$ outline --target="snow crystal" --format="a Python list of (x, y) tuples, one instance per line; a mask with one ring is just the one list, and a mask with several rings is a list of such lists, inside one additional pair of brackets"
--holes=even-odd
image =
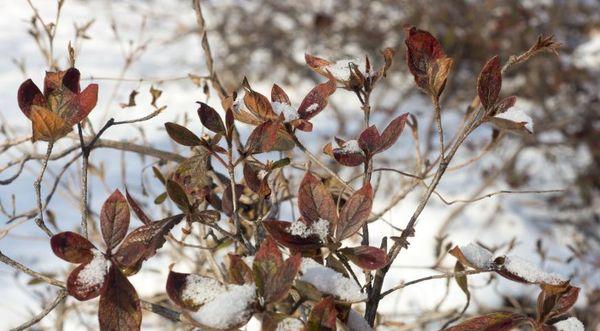
[(549, 273), (545, 272), (536, 266), (532, 263), (519, 257), (515, 256), (505, 256), (504, 263), (504, 267), (510, 272), (530, 282), (535, 283), (544, 283), (552, 285), (559, 285), (567, 281), (559, 275), (554, 273)]
[(366, 299), (366, 294), (361, 292), (361, 288), (352, 280), (343, 276), (342, 274), (320, 264), (309, 258), (303, 258), (301, 263), (300, 270), (302, 274), (300, 280), (308, 282), (315, 286), (319, 291), (333, 295), (344, 301), (354, 302)]
[(461, 246), (460, 249), (467, 261), (472, 264), (475, 268), (480, 269), (486, 269), (490, 267), (493, 257), (491, 252), (484, 248), (474, 243), (470, 243), (466, 246)]
[(299, 118), (299, 116), (295, 108), (290, 105), (286, 103), (276, 102), (272, 102), (272, 107), (274, 112), (278, 115), (283, 114), (286, 121), (291, 121)]
[(342, 148), (338, 149), (338, 152), (342, 154), (348, 154), (363, 153), (363, 152), (357, 140), (350, 140), (346, 142)]
[(276, 331), (293, 331), (302, 330), (304, 327), (304, 325), (299, 319), (295, 318), (287, 317), (279, 322), (277, 325)]
[(371, 331), (374, 329), (372, 329), (364, 318), (354, 310), (350, 310), (348, 317), (347, 326), (349, 330), (350, 331)]
[(111, 263), (101, 252), (93, 248), (92, 250), (94, 257), (84, 268), (82, 268), (77, 277), (77, 283), (87, 286), (92, 287), (96, 286), (103, 283), (106, 275), (108, 273)]
[(290, 227), (287, 230), (290, 234), (304, 238), (306, 238), (312, 235), (316, 235), (323, 241), (326, 239), (329, 232), (329, 222), (323, 219), (319, 219), (318, 221), (313, 223), (309, 228), (304, 222), (298, 221), (292, 222)]
[(518, 123), (525, 123), (525, 127), (529, 132), (533, 133), (533, 122), (530, 116), (529, 116), (521, 109), (514, 107), (502, 113), (495, 116), (495, 117)]
[(337, 61), (333, 64), (326, 66), (325, 69), (329, 71), (335, 79), (342, 81), (347, 81), (351, 78), (351, 74), (350, 67), (351, 63), (358, 67), (358, 71), (364, 72), (365, 70), (364, 66), (364, 62), (357, 58), (351, 59), (345, 59)]
[(226, 287), (216, 280), (208, 277), (207, 277), (192, 274), (187, 276), (181, 295), (181, 299), (184, 301), (190, 301), (198, 305), (204, 304), (215, 299), (218, 295), (226, 290)]
[(305, 110), (305, 112), (309, 114), (315, 111), (319, 108), (319, 104), (317, 103), (312, 103), (312, 104), (308, 106)]
[(243, 285), (229, 285), (225, 291), (219, 294), (211, 301), (205, 304), (196, 312), (191, 315), (198, 323), (206, 326), (219, 329), (228, 329), (246, 322), (251, 313), (249, 307), (256, 298), (256, 287), (252, 284), (247, 284)]
[(557, 331), (584, 331), (584, 326), (582, 322), (580, 321), (575, 317), (570, 317), (570, 318), (558, 322), (552, 325), (557, 328)]

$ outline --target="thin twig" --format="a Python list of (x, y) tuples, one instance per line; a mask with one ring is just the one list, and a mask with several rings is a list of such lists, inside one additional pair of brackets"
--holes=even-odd
[(34, 188), (38, 209), (39, 213), (37, 218), (36, 223), (40, 229), (46, 233), (50, 238), (53, 234), (47, 227), (44, 222), (44, 210), (42, 202), (41, 193), (41, 184), (49, 161), (53, 146), (53, 142), (48, 142), (47, 149), (44, 159), (42, 161), (42, 167), (40, 173), (38, 177), (34, 182)]
[(61, 303), (65, 298), (68, 294), (66, 290), (60, 290), (57, 296), (54, 301), (31, 319), (28, 321), (16, 327), (11, 329), (11, 331), (19, 331), (27, 329), (32, 326), (39, 322), (54, 309), (57, 305)]

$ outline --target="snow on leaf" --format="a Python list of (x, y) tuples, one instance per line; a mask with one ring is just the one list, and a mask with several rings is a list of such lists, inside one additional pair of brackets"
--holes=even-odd
[(219, 294), (212, 300), (206, 303), (195, 312), (189, 315), (200, 325), (218, 329), (229, 329), (243, 325), (250, 319), (253, 313), (252, 306), (256, 299), (256, 287), (250, 283), (243, 285), (228, 285), (226, 291)]
[(493, 256), (491, 252), (484, 248), (479, 245), (473, 243), (469, 243), (468, 245), (460, 247), (460, 250), (468, 263), (467, 264), (477, 269), (489, 269), (493, 261)]
[(575, 317), (570, 317), (570, 318), (563, 320), (553, 324), (553, 325), (557, 330), (558, 331), (584, 331), (584, 326), (582, 322)]
[(308, 238), (310, 236), (315, 235), (319, 237), (321, 241), (325, 241), (329, 232), (329, 221), (323, 219), (319, 219), (319, 220), (313, 223), (309, 226), (305, 223), (301, 221), (291, 222), (291, 226), (287, 230), (290, 234), (304, 238)]
[(564, 284), (567, 280), (558, 274), (545, 272), (531, 262), (516, 256), (505, 256), (497, 259), (495, 261), (504, 260), (499, 263), (501, 268), (500, 273), (504, 276), (516, 276), (530, 283), (554, 285), (558, 286)]
[(342, 274), (320, 264), (309, 258), (303, 258), (300, 267), (301, 276), (300, 280), (305, 281), (315, 286), (319, 291), (333, 295), (343, 301), (354, 302), (366, 299), (366, 294), (361, 292), (361, 288), (352, 280), (343, 276)]
[[(295, 120), (299, 118), (299, 114), (297, 113), (296, 109), (289, 104), (275, 101), (271, 103), (273, 110), (277, 115), (283, 114), (284, 117), (286, 122), (289, 122)], [(312, 104), (316, 106), (315, 109), (318, 107), (318, 104)]]
[(81, 301), (89, 300), (100, 295), (106, 283), (106, 279), (108, 274), (111, 263), (101, 252), (95, 249), (92, 249), (93, 259), (86, 263), (82, 264), (72, 271), (67, 280), (67, 288), (70, 295)]
[(286, 317), (278, 323), (276, 328), (275, 331), (294, 331), (301, 330), (305, 327), (302, 321), (296, 318), (290, 317)]

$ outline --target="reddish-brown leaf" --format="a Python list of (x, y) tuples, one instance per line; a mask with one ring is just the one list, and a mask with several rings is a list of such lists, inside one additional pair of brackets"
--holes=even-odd
[(359, 137), (358, 142), (360, 147), (368, 156), (372, 156), (381, 144), (381, 136), (377, 128), (373, 125), (362, 131)]
[(502, 84), (502, 79), (500, 63), (498, 56), (494, 56), (485, 64), (479, 75), (477, 83), (478, 96), (484, 108), (487, 109), (494, 106), (498, 99)]
[(141, 222), (145, 224), (149, 224), (153, 222), (152, 221), (151, 218), (147, 216), (147, 215), (141, 208), (138, 203), (130, 194), (126, 188), (126, 198), (129, 204), (129, 205), (136, 215)]
[[(267, 197), (271, 194), (271, 190), (268, 184), (268, 175), (265, 170), (259, 170), (254, 168), (249, 162), (245, 162), (243, 169), (244, 177), (247, 185), (251, 190), (257, 194), (262, 197)], [(263, 173), (260, 172), (263, 171)]]
[(129, 268), (134, 266), (155, 255), (157, 250), (161, 248), (166, 241), (166, 237), (171, 229), (183, 219), (184, 215), (180, 214), (157, 221), (146, 224), (136, 229), (127, 235), (118, 249), (114, 256), (116, 262), (121, 266)]
[(493, 114), (491, 114), (492, 116), (500, 114), (506, 112), (506, 111), (514, 106), (516, 102), (516, 97), (514, 96), (510, 96), (503, 99), (496, 104), (496, 108)]
[(265, 228), (274, 239), (279, 243), (291, 249), (302, 250), (312, 250), (320, 248), (322, 245), (320, 238), (316, 235), (311, 235), (305, 238), (300, 236), (292, 235), (289, 229), (292, 223), (291, 222), (275, 220), (264, 220), (263, 224)]
[(98, 97), (98, 84), (90, 84), (82, 91), (74, 96), (71, 102), (70, 107), (72, 107), (71, 113), (72, 115), (68, 118), (69, 124), (74, 125), (80, 122), (86, 118), (94, 107), (96, 106)]
[(40, 140), (45, 141), (55, 141), (71, 132), (72, 128), (67, 122), (56, 114), (44, 107), (35, 105), (31, 105), (29, 116), (32, 123), (32, 141), (36, 141)]
[(186, 193), (179, 183), (173, 180), (168, 179), (166, 185), (166, 190), (169, 197), (181, 210), (186, 212), (190, 211), (191, 207), (190, 202)]
[(252, 271), (250, 268), (239, 255), (229, 254), (229, 258), (230, 262), (228, 272), (229, 278), (229, 282), (235, 284), (242, 285), (248, 283), (253, 283), (253, 278)]
[(34, 82), (30, 79), (29, 79), (22, 83), (18, 90), (18, 95), (17, 97), (19, 106), (22, 112), (29, 118), (32, 105), (43, 106), (45, 105), (45, 99), (42, 93)]
[(568, 285), (564, 289), (554, 290), (546, 290), (542, 285), (542, 290), (539, 295), (537, 301), (537, 305), (538, 321), (543, 322), (564, 315), (570, 310), (577, 301), (580, 288)]
[(290, 99), (286, 93), (281, 87), (276, 84), (274, 84), (271, 91), (271, 101), (274, 102), (285, 103), (283, 104), (291, 105)]
[(115, 190), (103, 204), (100, 215), (101, 231), (108, 250), (110, 250), (118, 245), (127, 233), (130, 219), (130, 213), (126, 198), (121, 193), (119, 190)]
[(333, 297), (329, 296), (316, 303), (313, 308), (308, 318), (307, 324), (305, 330), (306, 331), (316, 331), (327, 330), (336, 331), (336, 322), (337, 312), (335, 307), (335, 303)]
[(518, 326), (528, 323), (532, 325), (533, 321), (529, 318), (519, 314), (503, 312), (498, 312), (471, 318), (455, 326), (443, 330), (446, 331), (471, 331), (475, 330), (482, 331), (507, 331), (512, 330)]
[(444, 90), (449, 73), (453, 65), (453, 59), (446, 57), (438, 59), (429, 66), (428, 71), (429, 88), (430, 92), (435, 98), (439, 98)]
[(296, 254), (289, 258), (280, 266), (267, 287), (265, 289), (264, 297), (266, 302), (274, 303), (282, 300), (286, 298), (299, 269), (301, 261), (301, 254)]
[(175, 272), (171, 270), (168, 275), (166, 286), (166, 292), (169, 298), (177, 305), (183, 308), (190, 310), (197, 310), (198, 306), (188, 301), (186, 301), (181, 298), (181, 294), (186, 284), (186, 278), (191, 274)]
[(248, 109), (253, 114), (259, 119), (263, 121), (272, 120), (277, 118), (277, 114), (273, 110), (270, 102), (268, 98), (261, 94), (251, 89), (246, 79), (245, 78), (243, 84), (246, 90), (244, 98), (244, 103)]
[(111, 267), (108, 278), (106, 291), (101, 296), (99, 304), (98, 317), (101, 330), (140, 330), (142, 317), (140, 301), (135, 289), (124, 275), (115, 267)]
[(65, 72), (62, 78), (62, 85), (67, 88), (72, 92), (75, 93), (79, 93), (80, 91), (80, 73), (78, 69), (72, 67), (65, 71)]
[(324, 109), (328, 102), (328, 97), (333, 94), (336, 90), (336, 83), (334, 79), (330, 77), (329, 81), (320, 84), (314, 87), (305, 97), (301, 103), (298, 109), (298, 113), (301, 119), (308, 120), (315, 116)]
[(226, 133), (225, 126), (221, 118), (216, 110), (204, 103), (199, 102), (200, 106), (197, 111), (198, 115), (203, 126), (213, 132), (225, 135)]
[(378, 248), (369, 246), (357, 246), (359, 247), (344, 248), (339, 251), (356, 265), (364, 269), (370, 270), (374, 270), (379, 269), (387, 265), (389, 261), (386, 253), (382, 250)]
[(348, 238), (358, 231), (364, 224), (367, 220), (370, 214), (373, 202), (373, 191), (370, 183), (368, 183), (352, 195), (341, 210), (335, 236), (338, 241)]
[(167, 122), (164, 125), (169, 136), (176, 142), (182, 145), (191, 147), (200, 145), (201, 143), (200, 138), (188, 129), (182, 126), (175, 123)]
[(56, 234), (50, 239), (51, 247), (55, 255), (66, 261), (73, 263), (82, 263), (89, 262), (93, 256), (91, 249), (95, 248), (93, 244), (87, 239), (76, 233), (67, 231)]
[(429, 68), (437, 59), (444, 58), (445, 54), (441, 44), (429, 32), (418, 29), (415, 26), (406, 28), (406, 36), (405, 43), (407, 47), (407, 62), (409, 69), (413, 75), (417, 86), (427, 91), (429, 87), (428, 84), (428, 72)]
[(282, 255), (272, 237), (267, 236), (260, 246), (255, 256), (252, 268), (255, 282), (259, 292), (263, 297), (266, 292), (266, 287), (270, 286), (271, 283), (274, 276), (283, 263)]
[[(210, 153), (206, 148), (197, 148), (195, 155), (180, 163), (175, 172), (171, 174), (170, 179), (178, 184), (183, 190), (187, 196), (187, 200), (190, 205), (197, 205), (205, 199), (206, 189), (210, 185), (212, 181), (208, 174), (208, 165)], [(176, 197), (170, 194), (176, 192), (168, 192), (172, 199)], [(180, 208), (186, 208), (188, 205), (180, 205)], [(178, 203), (184, 203), (183, 199), (179, 199)], [(169, 188), (169, 183), (167, 183), (167, 191)], [(186, 211), (189, 209), (181, 209)]]
[(89, 300), (96, 297), (105, 291), (107, 285), (107, 281), (110, 265), (105, 256), (97, 251), (95, 251), (94, 257), (89, 261), (80, 265), (71, 272), (67, 280), (67, 290), (70, 295), (81, 301)]
[(246, 149), (247, 153), (252, 154), (259, 153), (263, 153), (271, 151), (274, 147), (276, 143), (278, 130), (281, 124), (277, 121), (268, 120), (255, 128), (252, 132), (248, 138), (246, 145)]
[(334, 64), (334, 62), (329, 61), (325, 59), (321, 58), (305, 53), (305, 61), (310, 68), (316, 71), (321, 74), (325, 72), (321, 69), (324, 67)]
[(336, 205), (330, 193), (320, 180), (315, 177), (310, 171), (307, 171), (300, 185), (298, 193), (298, 207), (301, 214), (309, 225), (320, 218), (327, 220), (332, 223), (336, 223), (337, 219)]
[(344, 141), (338, 140), (338, 144), (341, 146), (337, 148), (331, 148), (331, 142), (324, 148), (324, 153), (328, 154), (334, 157), (336, 161), (343, 165), (351, 167), (357, 166), (363, 164), (366, 160), (365, 152), (361, 149), (356, 140), (346, 142)]
[(386, 150), (392, 146), (397, 140), (403, 131), (409, 114), (405, 113), (406, 114), (401, 115), (388, 124), (388, 125), (383, 132), (380, 137), (380, 141), (379, 145), (376, 150), (376, 153), (380, 153)]

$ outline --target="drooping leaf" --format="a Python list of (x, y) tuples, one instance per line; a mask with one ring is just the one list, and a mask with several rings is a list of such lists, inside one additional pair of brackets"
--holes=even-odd
[(275, 220), (269, 220), (271, 219), (263, 221), (264, 227), (275, 240), (282, 245), (292, 249), (301, 250), (301, 251), (319, 249), (322, 245), (320, 238), (316, 235), (311, 235), (305, 238), (297, 235), (292, 235), (290, 230), (291, 222)]
[(312, 309), (308, 319), (305, 331), (318, 331), (327, 330), (336, 331), (336, 319), (337, 313), (334, 301), (332, 296), (328, 296), (317, 303)]
[(474, 330), (483, 331), (509, 331), (521, 325), (527, 324), (531, 324), (533, 321), (527, 317), (519, 314), (504, 312), (500, 312), (498, 313), (493, 313), (471, 318), (455, 326), (443, 330), (446, 331), (470, 331)]
[(370, 183), (368, 183), (352, 195), (341, 210), (335, 236), (338, 241), (340, 241), (351, 236), (361, 228), (367, 220), (370, 214), (373, 202), (373, 191)]
[(102, 235), (109, 251), (120, 243), (127, 233), (130, 220), (130, 213), (126, 198), (121, 193), (119, 190), (115, 190), (103, 204), (100, 215), (100, 222)]
[(485, 64), (480, 73), (478, 79), (477, 84), (478, 96), (484, 108), (487, 109), (494, 106), (498, 100), (498, 99), (502, 84), (502, 79), (500, 63), (498, 56), (494, 56)]
[(73, 263), (82, 263), (89, 262), (93, 257), (91, 249), (95, 248), (93, 244), (87, 239), (76, 233), (67, 231), (55, 234), (50, 241), (52, 249), (55, 255), (66, 261)]
[(305, 53), (305, 61), (309, 67), (319, 73), (324, 75), (325, 73), (326, 72), (322, 69), (335, 63), (319, 57), (318, 57)]
[(219, 115), (216, 110), (204, 103), (200, 102), (200, 106), (197, 112), (203, 126), (213, 132), (225, 135), (226, 133), (225, 126), (222, 119)]
[(312, 89), (305, 97), (301, 103), (297, 111), (301, 119), (309, 120), (315, 116), (323, 110), (326, 106), (328, 102), (328, 98), (336, 91), (336, 83), (334, 79), (330, 77), (329, 81), (319, 84)]
[(124, 275), (115, 267), (111, 267), (107, 282), (108, 286), (100, 298), (98, 314), (99, 322), (101, 330), (140, 330), (142, 317), (141, 306), (139, 298), (135, 289)]
[(130, 194), (126, 188), (126, 198), (129, 204), (129, 205), (136, 215), (141, 222), (145, 224), (149, 224), (153, 221), (147, 215), (141, 208), (138, 203)]
[(44, 107), (33, 105), (29, 108), (31, 109), (29, 116), (32, 122), (32, 130), (33, 134), (32, 139), (34, 142), (39, 140), (46, 141), (54, 141), (66, 135), (72, 131), (72, 127), (67, 122), (51, 111)]
[(169, 136), (176, 142), (182, 145), (187, 146), (197, 146), (201, 144), (201, 139), (188, 129), (182, 126), (175, 123), (167, 122), (164, 125)]
[(18, 100), (18, 104), (21, 110), (26, 117), (30, 118), (31, 106), (35, 105), (43, 107), (45, 104), (45, 99), (42, 93), (34, 82), (30, 79), (29, 79), (22, 83), (18, 90), (18, 94), (17, 98)]
[(363, 269), (370, 270), (374, 270), (382, 268), (388, 264), (389, 262), (387, 255), (384, 251), (378, 248), (369, 246), (360, 246), (356, 247), (343, 248), (340, 251), (342, 254), (355, 264)]
[(120, 265), (127, 268), (133, 267), (156, 254), (156, 251), (162, 247), (166, 240), (166, 237), (170, 230), (183, 219), (184, 215), (181, 214), (143, 225), (131, 232), (123, 241), (114, 256), (115, 261)]
[(310, 171), (307, 171), (300, 185), (298, 193), (298, 207), (301, 214), (309, 224), (321, 218), (333, 223), (337, 221), (336, 205), (330, 193), (320, 180), (315, 177)]

